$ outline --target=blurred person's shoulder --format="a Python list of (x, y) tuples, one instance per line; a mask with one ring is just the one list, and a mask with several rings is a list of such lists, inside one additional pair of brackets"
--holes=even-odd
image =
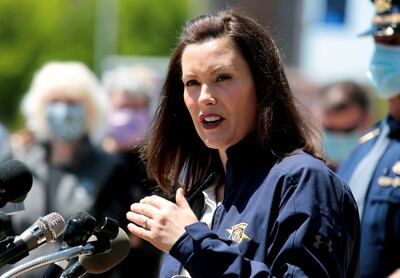
[(34, 165), (40, 160), (44, 160), (46, 155), (45, 145), (36, 141), (33, 136), (32, 133), (25, 129), (22, 129), (14, 133), (10, 134), (10, 143), (12, 155), (13, 158), (20, 160), (26, 163)]
[(35, 141), (33, 135), (29, 130), (25, 129), (21, 129), (11, 134), (10, 135), (10, 143), (13, 153), (17, 154), (25, 152), (33, 145)]
[(117, 154), (108, 152), (105, 150), (99, 145), (91, 143), (89, 143), (90, 147), (89, 148), (88, 157), (86, 158), (90, 159), (93, 164), (98, 166), (103, 165), (108, 168), (110, 167), (113, 168), (119, 168), (123, 166), (123, 162), (122, 158), (118, 155)]

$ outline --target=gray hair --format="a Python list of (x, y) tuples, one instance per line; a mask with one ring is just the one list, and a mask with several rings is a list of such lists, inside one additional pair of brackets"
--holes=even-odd
[(143, 97), (152, 98), (157, 90), (157, 81), (155, 73), (151, 69), (144, 65), (139, 64), (137, 65), (124, 65), (118, 66), (112, 69), (105, 71), (102, 77), (102, 82), (104, 87), (107, 92), (111, 93), (115, 90), (118, 90), (128, 95), (139, 96)]

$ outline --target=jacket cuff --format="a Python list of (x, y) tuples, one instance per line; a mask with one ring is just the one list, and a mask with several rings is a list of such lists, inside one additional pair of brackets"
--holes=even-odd
[(169, 254), (179, 261), (185, 266), (194, 254), (195, 246), (200, 246), (200, 242), (205, 238), (210, 237), (210, 235), (215, 235), (209, 228), (206, 223), (200, 222), (196, 222), (196, 223), (189, 225), (185, 227), (186, 233), (181, 236), (175, 244), (174, 244), (169, 252)]

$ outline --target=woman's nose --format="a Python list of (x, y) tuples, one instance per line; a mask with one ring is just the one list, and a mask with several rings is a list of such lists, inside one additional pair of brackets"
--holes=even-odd
[(200, 94), (198, 101), (199, 105), (215, 105), (216, 103), (216, 99), (213, 91), (211, 87), (206, 84), (202, 84)]

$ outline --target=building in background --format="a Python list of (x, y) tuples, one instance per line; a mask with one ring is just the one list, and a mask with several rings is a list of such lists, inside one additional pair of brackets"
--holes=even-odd
[[(298, 65), (306, 75), (310, 77), (318, 83), (328, 83), (335, 80), (346, 79), (351, 79), (356, 80), (362, 83), (367, 83), (366, 73), (369, 63), (369, 59), (365, 57), (370, 57), (373, 49), (373, 40), (369, 37), (360, 37), (359, 34), (365, 31), (370, 25), (370, 18), (372, 18), (374, 11), (373, 4), (367, 0), (322, 0), (318, 1), (308, 0), (302, 0), (303, 4), (301, 21), (302, 31), (302, 35), (300, 39), (301, 50)], [(329, 13), (333, 6), (329, 3), (341, 3), (342, 9), (339, 8), (340, 15), (335, 22)]]
[(373, 13), (373, 5), (370, 1), (364, 0), (270, 0), (266, 1), (248, 0), (238, 0), (226, 1), (209, 1), (210, 9), (214, 10), (226, 7), (233, 7), (241, 9), (257, 19), (261, 24), (268, 26), (277, 42), (282, 54), (285, 64), (302, 72), (305, 76), (318, 84), (324, 84), (341, 79), (354, 79), (364, 84), (367, 80), (365, 74), (369, 61), (364, 57), (369, 57), (372, 50), (372, 40), (367, 37), (358, 37), (368, 27)]

